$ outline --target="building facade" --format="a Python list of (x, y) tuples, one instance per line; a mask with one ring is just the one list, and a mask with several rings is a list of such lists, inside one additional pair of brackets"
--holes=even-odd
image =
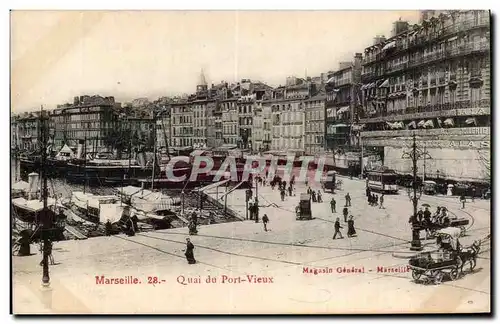
[(161, 113), (159, 113), (156, 119), (156, 143), (157, 147), (161, 150), (166, 150), (172, 146), (171, 125), (171, 106), (169, 105), (162, 109)]
[(402, 173), (411, 173), (411, 160), (401, 160), (404, 151), (408, 150), (413, 133), (419, 138), (418, 143), (420, 148), (427, 151), (432, 158), (425, 161), (419, 161), (419, 170), (425, 170), (427, 178), (443, 178), (459, 181), (489, 181), (489, 159), (484, 158), (490, 147), (491, 102), (490, 75), (490, 17), (488, 11), (463, 10), (439, 13), (438, 17), (433, 16), (419, 25), (410, 26), (405, 30), (387, 40), (380, 41), (365, 49), (361, 89), (363, 104), (360, 121), (363, 125), (362, 140), (364, 145), (382, 150), (385, 165)]
[(66, 104), (60, 105), (50, 113), (51, 124), (53, 125), (53, 150), (60, 150), (66, 144), (71, 147), (76, 147), (78, 143), (86, 140), (86, 146), (95, 150), (102, 151), (108, 150), (112, 145), (116, 138), (115, 134), (118, 118), (118, 114), (116, 109), (119, 103), (116, 103), (114, 97), (89, 96), (84, 96), (74, 97), (73, 104)]
[(326, 96), (323, 90), (321, 93), (309, 99), (304, 100), (305, 120), (305, 155), (316, 155), (324, 153), (325, 139), (324, 140), (325, 118), (325, 106)]
[(241, 140), (238, 144), (239, 148), (244, 149), (254, 149), (254, 138), (253, 134), (254, 128), (254, 118), (256, 102), (256, 96), (253, 94), (248, 95), (240, 96), (237, 101), (238, 116), (239, 136)]
[(240, 137), (238, 113), (237, 100), (236, 98), (232, 98), (224, 100), (220, 102), (222, 113), (222, 127), (223, 131), (222, 135), (224, 144), (238, 145), (241, 139)]
[(357, 111), (359, 103), (359, 91), (361, 78), (362, 62), (362, 53), (356, 53), (353, 62), (341, 62), (337, 71), (331, 73), (326, 85), (325, 126), (326, 148), (331, 151), (345, 150), (351, 148), (357, 144), (355, 133), (353, 131), (353, 126), (357, 121)]
[(194, 119), (193, 108), (186, 99), (181, 99), (171, 104), (171, 124), (172, 148), (182, 148), (190, 146), (193, 146), (193, 140), (194, 132), (193, 123)]

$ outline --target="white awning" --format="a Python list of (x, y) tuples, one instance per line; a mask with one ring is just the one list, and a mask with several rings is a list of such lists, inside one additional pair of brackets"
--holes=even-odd
[(458, 37), (458, 36), (455, 36), (451, 38), (446, 41), (450, 41), (448, 42), (453, 41), (459, 38)]
[(349, 110), (349, 106), (345, 106), (343, 107), (342, 107), (337, 110), (337, 114), (345, 112)]
[(471, 124), (476, 124), (476, 119), (474, 118), (468, 118), (465, 122), (465, 123), (470, 125)]
[(445, 120), (444, 123), (446, 125), (448, 125), (453, 126), (454, 124), (454, 122), (452, 118), (449, 118)]
[(422, 127), (424, 126), (425, 122), (425, 120), (421, 120), (417, 125), (417, 126)]
[(381, 88), (382, 87), (389, 87), (389, 79), (387, 79), (383, 82), (381, 83), (379, 87)]
[(347, 125), (345, 124), (332, 124), (334, 125), (330, 125), (328, 126), (334, 128), (341, 127), (347, 127)]
[(334, 82), (334, 77), (332, 77), (328, 79), (327, 83), (330, 83)]
[(432, 120), (428, 120), (424, 123), (424, 127), (429, 128), (434, 128), (434, 124)]
[(393, 41), (388, 43), (382, 48), (382, 51), (387, 50), (391, 48), (395, 47), (396, 43), (397, 42)]

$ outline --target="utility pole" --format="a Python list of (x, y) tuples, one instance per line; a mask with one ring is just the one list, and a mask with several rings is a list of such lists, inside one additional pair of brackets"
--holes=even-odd
[(255, 222), (258, 223), (259, 217), (259, 208), (258, 191), (258, 177), (255, 177), (256, 190), (255, 197), (255, 203), (254, 201), (255, 207)]
[(49, 237), (52, 224), (47, 198), (48, 194), (47, 185), (47, 172), (46, 168), (47, 156), (47, 137), (48, 133), (47, 124), (48, 119), (44, 114), (43, 105), (40, 112), (41, 148), (40, 174), (41, 176), (41, 191), (43, 206), (40, 217), (42, 227), (41, 232), (41, 236), (43, 240), (43, 266), (42, 285), (47, 288), (50, 284), (49, 267), (48, 263), (50, 244)]
[(424, 158), (431, 158), (426, 151), (422, 151), (417, 148), (416, 139), (415, 133), (413, 133), (413, 141), (411, 151), (403, 154), (402, 158), (412, 160), (412, 168), (413, 174), (412, 193), (408, 192), (408, 193), (413, 204), (412, 231), (412, 240), (410, 250), (417, 251), (421, 251), (422, 249), (420, 238), (420, 230), (422, 229), (416, 221), (417, 217), (418, 202), (422, 194), (421, 187), (418, 191), (418, 168), (417, 163), (419, 159)]

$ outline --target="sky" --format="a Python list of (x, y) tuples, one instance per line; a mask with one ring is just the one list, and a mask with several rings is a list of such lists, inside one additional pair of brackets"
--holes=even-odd
[(40, 109), (40, 104), (49, 109), (59, 104), (72, 101), (73, 96), (90, 95), (114, 96), (116, 101), (124, 102), (146, 97), (154, 101), (157, 97), (194, 92), (203, 68), (208, 83), (233, 82), (246, 78), (262, 81), (272, 86), (284, 84), (287, 76), (317, 76), (321, 73), (338, 69), (338, 62), (352, 60), (355, 52), (362, 52), (372, 44), (374, 35), (390, 36), (393, 22), (401, 18), (413, 24), (418, 21), (418, 12), (414, 11), (11, 11), (11, 111), (15, 113)]

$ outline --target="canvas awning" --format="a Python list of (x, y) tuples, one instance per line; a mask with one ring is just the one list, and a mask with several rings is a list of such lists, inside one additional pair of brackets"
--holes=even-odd
[(337, 114), (342, 113), (343, 113), (349, 110), (349, 106), (346, 106), (342, 107), (337, 110)]
[(332, 124), (334, 125), (330, 125), (328, 126), (334, 128), (341, 127), (347, 127), (347, 125), (345, 124)]
[(382, 48), (382, 51), (387, 50), (391, 48), (395, 47), (396, 43), (397, 42), (393, 41), (388, 43)]
[(118, 203), (116, 204), (104, 204), (100, 206), (100, 212), (99, 216), (100, 220), (100, 223), (105, 223), (109, 220), (112, 224), (118, 222), (121, 218), (123, 214), (124, 208), (125, 207)]
[(423, 127), (425, 124), (425, 120), (421, 120), (417, 125), (419, 127)]
[(432, 120), (428, 120), (424, 123), (424, 127), (429, 128), (434, 128), (434, 124)]
[(333, 80), (336, 78), (332, 77), (328, 79), (327, 83), (331, 83), (335, 81)]
[(389, 79), (386, 79), (386, 80), (382, 82), (379, 86), (379, 88), (385, 87), (389, 87)]
[(12, 190), (26, 191), (29, 190), (29, 183), (24, 181), (20, 181), (18, 182), (13, 184), (12, 186)]
[(453, 126), (454, 124), (454, 120), (451, 118), (449, 118), (445, 120), (444, 123), (445, 125), (449, 126)]
[(469, 125), (472, 124), (476, 124), (476, 119), (474, 118), (470, 118), (466, 119), (465, 123)]

